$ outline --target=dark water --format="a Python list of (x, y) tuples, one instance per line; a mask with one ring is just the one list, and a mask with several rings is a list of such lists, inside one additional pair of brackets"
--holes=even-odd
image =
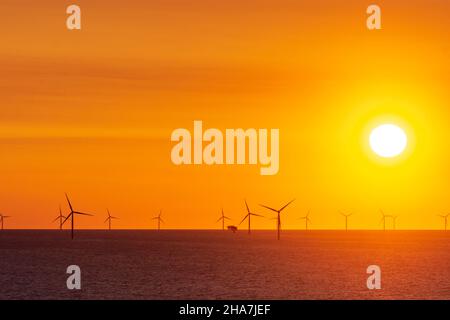
[[(250, 237), (243, 231), (234, 233), (215, 231), (77, 231), (75, 240), (71, 242), (68, 231), (6, 231), (0, 232), (0, 299), (356, 299), (450, 299), (450, 232), (428, 231), (302, 231), (284, 231), (281, 241), (276, 241), (274, 231), (255, 231)], [(82, 291), (69, 291), (66, 286), (66, 267), (73, 264), (79, 265), (82, 273)], [(368, 290), (366, 286), (366, 267), (374, 264), (380, 266), (382, 271), (382, 290)]]

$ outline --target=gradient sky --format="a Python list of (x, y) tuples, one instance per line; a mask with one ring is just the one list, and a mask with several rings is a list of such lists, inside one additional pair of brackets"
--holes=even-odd
[[(0, 4), (0, 177), (0, 212), (13, 216), (6, 224), (11, 228), (52, 228), (51, 220), (57, 216), (59, 204), (67, 211), (63, 192), (68, 192), (76, 209), (96, 213), (95, 217), (78, 219), (77, 225), (84, 228), (103, 228), (107, 207), (122, 220), (114, 221), (118, 228), (154, 228), (152, 217), (162, 208), (166, 228), (214, 228), (222, 206), (236, 225), (245, 214), (244, 197), (255, 211), (272, 218), (271, 213), (256, 205), (260, 202), (277, 208), (293, 198), (298, 198), (283, 216), (283, 228), (300, 228), (304, 225), (298, 218), (311, 208), (312, 229), (342, 228), (344, 221), (337, 210), (356, 210), (350, 222), (350, 228), (380, 228), (378, 207), (398, 216), (398, 228), (440, 229), (444, 223), (436, 215), (450, 210), (448, 191), (450, 187), (450, 126), (450, 61), (450, 2), (443, 0), (376, 1), (382, 8), (382, 31), (368, 31), (365, 26), (367, 1), (232, 0), (226, 1), (186, 0), (74, 1), (82, 7), (82, 31), (68, 31), (65, 26), (67, 1), (2, 0)], [(177, 128), (192, 128), (193, 120), (203, 120), (205, 128), (280, 128), (280, 170), (277, 176), (260, 176), (258, 166), (174, 166), (170, 159), (170, 133)], [(405, 129), (413, 143), (405, 155), (393, 163), (378, 161), (367, 149), (366, 133), (375, 123), (393, 120)], [(274, 220), (254, 219), (254, 228), (274, 228)]]

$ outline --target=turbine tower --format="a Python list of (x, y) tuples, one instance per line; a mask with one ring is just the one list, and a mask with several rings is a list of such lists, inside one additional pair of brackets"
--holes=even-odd
[(348, 218), (354, 214), (352, 213), (348, 213), (340, 212), (341, 215), (345, 217), (345, 230), (348, 231)]
[(158, 220), (158, 230), (160, 230), (161, 222), (165, 223), (163, 222), (165, 221), (161, 218), (162, 212), (162, 211), (161, 209), (159, 215), (151, 219), (154, 220), (156, 220), (154, 219)]
[(394, 216), (393, 214), (392, 218), (393, 222), (393, 230), (396, 230), (396, 220), (398, 217), (399, 216)]
[(251, 216), (255, 216), (262, 217), (264, 216), (254, 213), (251, 212), (247, 203), (245, 199), (246, 210), (247, 208), (247, 214), (242, 220), (239, 225), (241, 225), (247, 218), (248, 220), (248, 234), (252, 233), (251, 232)]
[(11, 218), (11, 216), (6, 216), (2, 214), (0, 214), (1, 230), (4, 230), (4, 219), (9, 218)]
[(392, 217), (391, 215), (387, 215), (383, 212), (384, 211), (380, 209), (380, 211), (382, 215), (382, 220), (381, 218), (380, 223), (383, 222), (383, 231), (386, 231), (386, 218)]
[(59, 221), (59, 229), (62, 230), (63, 223), (63, 219), (67, 218), (63, 215), (62, 214), (61, 206), (59, 206), (59, 216), (54, 219), (53, 222), (53, 223), (57, 221), (58, 219)]
[(447, 231), (448, 219), (448, 218), (450, 215), (450, 213), (446, 214), (448, 215), (437, 215), (443, 218), (444, 220), (444, 230)]
[(221, 217), (216, 221), (216, 223), (220, 221), (222, 221), (222, 230), (225, 231), (225, 220), (231, 220), (230, 218), (224, 215), (224, 211), (222, 207)]
[(71, 218), (71, 238), (74, 239), (74, 216), (77, 215), (93, 216), (92, 214), (84, 213), (76, 211), (74, 211), (74, 210), (67, 194), (65, 194), (70, 210), (70, 214), (66, 217), (62, 224), (64, 225), (65, 222), (70, 218)]
[(305, 222), (305, 230), (308, 230), (308, 222), (310, 223), (311, 221), (309, 217), (310, 213), (310, 211), (308, 211), (308, 212), (304, 217), (300, 217), (301, 220), (303, 220), (304, 218)]
[(108, 220), (109, 230), (111, 230), (111, 220), (114, 219), (120, 219), (116, 217), (110, 215), (110, 212), (108, 208), (107, 210), (108, 216), (104, 222), (105, 224)]
[(278, 210), (275, 209), (261, 204), (260, 206), (264, 207), (264, 208), (268, 209), (277, 213), (277, 239), (280, 240), (281, 222), (281, 212), (289, 205), (294, 201), (296, 200), (294, 198), (280, 209)]

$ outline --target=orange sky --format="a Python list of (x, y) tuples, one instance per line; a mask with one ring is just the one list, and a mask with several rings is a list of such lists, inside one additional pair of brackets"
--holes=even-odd
[[(336, 213), (339, 209), (357, 211), (350, 221), (350, 228), (380, 228), (378, 207), (398, 216), (398, 228), (442, 228), (443, 222), (435, 215), (450, 210), (448, 195), (450, 184), (449, 71), (450, 3), (443, 1), (376, 1), (382, 8), (382, 31), (368, 31), (365, 27), (367, 1), (336, 1), (260, 0), (246, 1), (166, 0), (117, 2), (92, 0), (75, 2), (82, 8), (82, 31), (67, 31), (65, 9), (70, 2), (45, 0), (41, 1), (1, 1), (0, 6), (0, 97), (0, 212), (13, 216), (6, 224), (11, 228), (51, 228), (60, 203), (66, 211), (63, 192), (69, 192), (76, 209), (96, 213), (95, 217), (78, 219), (77, 225), (86, 228), (102, 228), (107, 208), (122, 219), (114, 223), (118, 228), (147, 228), (156, 225), (150, 218), (162, 208), (166, 228), (214, 228), (222, 206), (236, 225), (245, 214), (244, 197), (255, 211), (273, 217), (257, 203), (278, 207), (293, 198), (298, 198), (283, 216), (283, 229), (304, 227), (298, 218), (311, 208), (312, 229), (342, 228), (344, 219)], [(261, 176), (257, 166), (174, 166), (170, 159), (170, 133), (177, 128), (192, 128), (193, 120), (203, 120), (205, 128), (280, 128), (280, 170), (277, 176)], [(372, 124), (387, 119), (396, 121), (404, 127), (414, 142), (410, 152), (397, 162), (388, 164), (376, 160), (365, 148), (365, 133)], [(254, 219), (254, 228), (274, 228), (273, 219)]]

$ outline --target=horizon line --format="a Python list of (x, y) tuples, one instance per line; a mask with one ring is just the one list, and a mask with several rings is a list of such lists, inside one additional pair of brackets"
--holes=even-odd
[[(224, 230), (216, 228), (167, 228), (159, 230), (155, 228), (114, 228), (110, 230), (105, 228), (81, 228), (76, 231), (139, 231), (212, 231), (231, 232), (226, 229)], [(342, 231), (346, 232), (357, 231), (379, 231), (383, 232), (390, 231), (443, 231), (445, 232), (450, 230), (438, 229), (385, 229), (387, 230), (379, 229), (347, 229), (349, 230), (341, 229), (307, 229), (309, 230), (301, 229), (285, 229), (282, 231), (302, 231), (306, 232), (317, 231)], [(62, 232), (66, 231), (70, 232), (70, 229), (62, 229), (62, 230), (55, 228), (7, 228), (9, 229), (0, 230), (0, 235), (2, 231), (55, 231)], [(267, 231), (276, 232), (276, 229), (252, 229), (252, 231)], [(238, 229), (238, 231), (243, 231), (247, 232), (247, 229)]]

